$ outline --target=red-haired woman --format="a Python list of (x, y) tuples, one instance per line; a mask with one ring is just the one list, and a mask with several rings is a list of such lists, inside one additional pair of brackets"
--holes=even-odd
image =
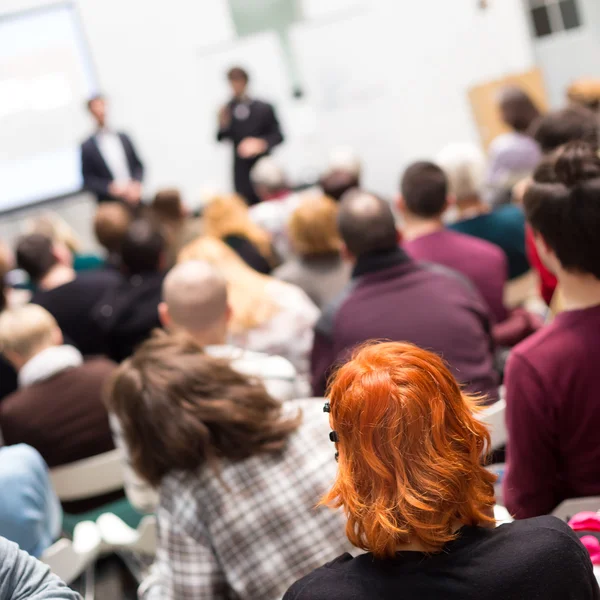
[(551, 516), (494, 527), (494, 476), (481, 466), (480, 457), (489, 443), (488, 430), (474, 417), (475, 399), (464, 395), (440, 357), (405, 343), (385, 343), (362, 348), (338, 373), (329, 392), (330, 421), (339, 461), (338, 475), (333, 487), (321, 502), (344, 507), (348, 520), (346, 532), (351, 543), (368, 552), (355, 558), (347, 553), (297, 582), (287, 593), (283, 600), (421, 600), (442, 598), (446, 600), (517, 599), (599, 599), (600, 594), (587, 553), (569, 527)]

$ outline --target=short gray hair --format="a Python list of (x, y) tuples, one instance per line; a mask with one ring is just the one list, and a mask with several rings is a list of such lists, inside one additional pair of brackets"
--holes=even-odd
[(271, 190), (278, 190), (286, 187), (286, 178), (283, 170), (272, 157), (266, 156), (257, 161), (257, 163), (252, 167), (250, 175), (253, 185), (261, 185), (266, 187)]
[(463, 200), (475, 197), (481, 197), (484, 191), (486, 162), (483, 153), (476, 144), (466, 143), (457, 143), (446, 146), (437, 157), (437, 163), (445, 172), (448, 177), (450, 192), (459, 203)]

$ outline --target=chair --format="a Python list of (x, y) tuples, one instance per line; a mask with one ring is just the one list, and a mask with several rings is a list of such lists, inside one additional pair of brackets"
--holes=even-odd
[(594, 497), (579, 498), (564, 500), (552, 513), (552, 515), (559, 518), (564, 521), (567, 521), (580, 512), (600, 512), (600, 496), (596, 496)]
[(506, 400), (502, 398), (483, 410), (479, 415), (481, 421), (489, 426), (491, 437), (491, 451), (496, 450), (506, 445), (508, 438), (508, 434), (505, 421), (506, 405)]

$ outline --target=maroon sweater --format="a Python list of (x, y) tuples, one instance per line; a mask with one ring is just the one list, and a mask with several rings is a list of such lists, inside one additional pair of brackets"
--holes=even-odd
[(565, 499), (600, 495), (600, 339), (600, 306), (583, 310), (566, 312), (559, 315), (552, 324), (526, 340), (514, 349), (507, 364), (506, 377), (507, 422), (509, 441), (507, 448), (508, 464), (504, 482), (504, 498), (507, 508), (520, 519), (549, 513)]
[(313, 391), (316, 396), (324, 395), (328, 378), (335, 365), (347, 359), (351, 350), (357, 345), (371, 339), (384, 339), (410, 342), (440, 355), (448, 362), (456, 378), (470, 391), (488, 395), (489, 402), (497, 399), (498, 378), (493, 365), (493, 353), (488, 310), (478, 293), (468, 281), (459, 275), (440, 266), (419, 264), (411, 260), (401, 249), (360, 258), (355, 268), (352, 283), (338, 299), (324, 310), (315, 330), (315, 340), (311, 360)]

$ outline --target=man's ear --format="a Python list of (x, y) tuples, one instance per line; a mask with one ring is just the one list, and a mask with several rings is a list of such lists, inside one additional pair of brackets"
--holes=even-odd
[(233, 311), (230, 305), (228, 303), (227, 305), (225, 315), (226, 323), (229, 324), (231, 320), (233, 312)]
[(448, 210), (448, 209), (453, 207), (457, 204), (455, 195), (449, 194), (446, 199), (446, 205), (444, 209), (444, 211)]
[(161, 302), (158, 306), (158, 313), (160, 322), (162, 326), (165, 330), (169, 330), (171, 323), (171, 318), (169, 313), (168, 306), (165, 302)]
[(60, 328), (59, 327), (55, 327), (52, 332), (52, 339), (53, 343), (57, 346), (59, 346), (63, 345), (64, 341), (64, 337), (62, 332)]
[(397, 234), (397, 242), (398, 246), (401, 246), (403, 242), (404, 237), (402, 231), (398, 227), (396, 228)]
[(71, 252), (68, 247), (64, 244), (60, 243), (54, 243), (52, 249), (52, 253), (54, 257), (58, 263), (64, 266), (72, 267), (73, 263), (73, 256)]
[(404, 214), (406, 209), (406, 205), (405, 200), (402, 194), (398, 194), (396, 198), (395, 203), (397, 210), (402, 214)]
[(560, 263), (555, 253), (543, 237), (539, 232), (533, 231), (535, 244), (538, 254), (538, 255), (544, 266), (554, 274), (556, 274), (556, 270)]

